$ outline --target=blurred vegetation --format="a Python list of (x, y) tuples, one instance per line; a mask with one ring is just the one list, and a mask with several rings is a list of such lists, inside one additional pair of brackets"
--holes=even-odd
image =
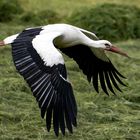
[(21, 6), (19, 2), (20, 1), (14, 0), (10, 0), (12, 1), (7, 0), (3, 0), (1, 1), (0, 2), (0, 22), (15, 22), (25, 25), (23, 24), (37, 25), (37, 26), (50, 23), (55, 23), (59, 21), (60, 21), (61, 18), (60, 15), (56, 14), (58, 13), (50, 9), (38, 11), (38, 12), (31, 11), (25, 12), (23, 8)]
[[(0, 7), (0, 13), (6, 16), (0, 16), (0, 39), (2, 39), (9, 35), (17, 33), (28, 27), (43, 25), (50, 23), (65, 22), (80, 26), (96, 33), (101, 38), (108, 39), (111, 41), (117, 41), (114, 45), (118, 46), (128, 53), (131, 59), (125, 58), (115, 54), (107, 53), (112, 62), (127, 79), (123, 81), (129, 86), (127, 87), (121, 87), (124, 93), (116, 92), (118, 96), (109, 95), (110, 97), (106, 96), (100, 89), (100, 94), (97, 94), (92, 86), (87, 82), (86, 78), (73, 60), (65, 56), (64, 57), (68, 72), (68, 76), (73, 86), (78, 106), (78, 125), (73, 134), (66, 133), (64, 138), (61, 134), (58, 139), (54, 135), (53, 130), (48, 133), (45, 127), (45, 119), (41, 119), (40, 115), (40, 111), (36, 102), (28, 86), (22, 77), (17, 73), (12, 60), (11, 51), (11, 46), (1, 47), (0, 50), (0, 140), (47, 140), (45, 139), (54, 140), (139, 140), (140, 136), (140, 60), (140, 21), (139, 15), (140, 0), (112, 0), (114, 1), (106, 0), (39, 0), (0, 0), (0, 5), (4, 5), (8, 7), (8, 5), (14, 5), (14, 7), (21, 10), (12, 10), (15, 8), (3, 8), (3, 11)], [(103, 4), (103, 2), (108, 2), (110, 3)], [(123, 39), (125, 41), (118, 41)]]
[(11, 3), (7, 0), (3, 0), (1, 1), (0, 2), (0, 22), (5, 22), (14, 21), (20, 24), (25, 25), (38, 26), (47, 24), (58, 23), (65, 21), (66, 22), (86, 29), (96, 33), (99, 38), (101, 39), (105, 39), (117, 42), (117, 41), (131, 39), (131, 38), (135, 39), (140, 37), (140, 25), (139, 27), (140, 19), (140, 8), (133, 6), (126, 5), (114, 4), (107, 3), (96, 6), (91, 6), (79, 8), (78, 10), (74, 10), (68, 17), (61, 16), (59, 12), (56, 12), (56, 10), (49, 8), (45, 10), (33, 11), (26, 11), (21, 7), (19, 2), (16, 0), (11, 0)]
[(135, 6), (122, 5), (114, 4), (103, 4), (96, 7), (91, 7), (78, 9), (77, 11), (74, 11), (68, 20), (69, 22), (73, 24), (81, 27), (94, 32), (100, 37), (98, 38), (111, 40), (113, 41), (117, 41), (124, 40), (132, 38), (139, 38), (140, 36), (140, 24), (139, 26), (140, 20), (140, 9)]
[(0, 22), (8, 22), (12, 20), (14, 18), (16, 18), (17, 14), (21, 14), (23, 11), (23, 10), (17, 0), (9, 0), (11, 1), (7, 0), (1, 0), (0, 3)]
[(60, 20), (60, 16), (54, 11), (49, 9), (47, 10), (43, 10), (36, 13), (32, 12), (31, 11), (23, 14), (20, 19), (20, 22), (27, 24), (31, 24), (39, 26), (39, 25), (50, 24), (58, 22)]

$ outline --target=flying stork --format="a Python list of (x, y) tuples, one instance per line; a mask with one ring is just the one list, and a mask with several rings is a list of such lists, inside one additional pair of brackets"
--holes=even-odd
[(11, 43), (12, 49), (12, 54), (14, 63), (17, 70), (24, 78), (30, 87), (32, 92), (38, 103), (41, 110), (41, 116), (42, 118), (46, 117), (46, 127), (49, 132), (51, 127), (51, 121), (53, 124), (53, 128), (57, 137), (59, 134), (59, 128), (64, 136), (66, 127), (71, 134), (73, 131), (73, 126), (77, 126), (76, 118), (77, 116), (77, 107), (76, 102), (71, 84), (68, 80), (67, 75), (66, 68), (64, 62), (63, 55), (59, 52), (62, 52), (75, 60), (79, 66), (79, 67), (87, 77), (87, 80), (92, 83), (96, 91), (99, 92), (98, 88), (99, 80), (102, 89), (107, 95), (109, 94), (108, 89), (115, 95), (114, 86), (117, 90), (122, 91), (119, 87), (117, 82), (125, 86), (125, 84), (120, 79), (125, 77), (118, 72), (109, 59), (106, 55), (104, 51), (109, 51), (114, 52), (120, 54), (124, 56), (129, 56), (118, 48), (112, 45), (109, 41), (105, 40), (99, 40), (97, 36), (93, 33), (88, 31), (71, 25), (65, 24), (53, 24), (34, 28), (28, 28), (22, 31), (21, 33), (10, 36), (6, 38), (2, 41), (0, 41), (0, 47)]

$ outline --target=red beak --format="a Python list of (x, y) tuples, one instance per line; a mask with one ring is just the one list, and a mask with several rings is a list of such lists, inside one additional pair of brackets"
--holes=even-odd
[(111, 51), (112, 52), (117, 53), (126, 57), (129, 57), (128, 54), (122, 51), (118, 48), (114, 46), (113, 46), (109, 49), (107, 49), (107, 51)]

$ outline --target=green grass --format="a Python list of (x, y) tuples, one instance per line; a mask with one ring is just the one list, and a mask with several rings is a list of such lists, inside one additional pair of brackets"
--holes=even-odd
[(140, 40), (133, 41), (129, 41), (116, 44), (121, 47), (128, 52), (128, 54), (133, 58), (129, 59), (117, 55), (109, 54), (113, 62), (128, 79), (124, 81), (129, 87), (122, 87), (124, 92), (122, 93), (117, 92), (118, 96), (111, 95), (110, 97), (104, 95), (102, 91), (99, 95), (95, 92), (91, 85), (88, 85), (85, 77), (78, 68), (78, 66), (70, 59), (66, 58), (66, 62), (68, 70), (69, 77), (73, 85), (75, 94), (77, 100), (78, 106), (78, 127), (74, 129), (74, 133), (75, 134), (71, 135), (67, 133), (65, 137), (61, 136), (58, 138), (55, 137), (52, 129), (50, 133), (48, 133), (45, 128), (45, 120), (40, 119), (40, 112), (37, 103), (34, 98), (23, 78), (17, 74), (12, 61), (11, 54), (11, 47), (0, 48), (0, 113), (0, 139), (4, 140), (7, 139), (22, 139), (20, 140), (29, 139), (36, 139), (40, 140), (51, 139), (57, 139), (90, 140), (94, 140), (127, 139), (138, 140), (140, 131), (140, 103), (139, 105), (140, 98), (139, 94), (140, 90), (139, 86), (140, 84), (140, 73), (139, 75), (140, 67), (140, 61), (139, 48)]
[(132, 0), (134, 1), (128, 0), (124, 0), (126, 1), (120, 0), (76, 0), (78, 1), (72, 0), (50, 0), (52, 1), (48, 0), (41, 0), (41, 2), (37, 0), (20, 0), (20, 1), (22, 4), (25, 10), (29, 11), (33, 10), (34, 11), (39, 11), (45, 9), (53, 9), (57, 11), (63, 15), (68, 15), (74, 10), (78, 8), (85, 7), (93, 5), (93, 6), (103, 3), (107, 2), (108, 3), (114, 3), (131, 5), (135, 5), (140, 6), (140, 0)]
[[(106, 96), (101, 90), (100, 94), (97, 94), (91, 85), (89, 85), (85, 77), (79, 69), (76, 63), (71, 59), (65, 56), (66, 65), (68, 69), (68, 75), (71, 82), (73, 86), (77, 102), (78, 108), (78, 124), (77, 128), (74, 128), (74, 134), (66, 133), (66, 137), (61, 135), (57, 138), (54, 134), (53, 129), (49, 134), (46, 130), (45, 125), (45, 120), (41, 119), (40, 115), (40, 111), (36, 101), (27, 85), (23, 79), (16, 71), (12, 60), (11, 51), (11, 47), (7, 46), (3, 48), (0, 48), (0, 140), (55, 140), (53, 139), (64, 140), (139, 140), (140, 134), (140, 66), (140, 39), (136, 40), (131, 40), (120, 42), (115, 44), (127, 52), (132, 59), (125, 58), (118, 55), (108, 53), (109, 56), (113, 63), (127, 78), (124, 82), (129, 86), (127, 87), (122, 87), (123, 93), (116, 91), (118, 96), (112, 96), (114, 95)], [(40, 3), (36, 0), (19, 0), (23, 5), (24, 9), (28, 11), (37, 9), (37, 10), (44, 9), (47, 7), (55, 9), (63, 15), (70, 14), (76, 7), (80, 7), (85, 5), (81, 1), (85, 2), (86, 6), (90, 5), (92, 3), (94, 5), (105, 1), (110, 2), (109, 0), (98, 1), (86, 0), (81, 0), (77, 1), (73, 0), (65, 1), (52, 0), (51, 2), (48, 0), (42, 0), (42, 3)], [(8, 35), (16, 33), (20, 31), (25, 28), (25, 25), (18, 25), (15, 23), (0, 23), (0, 31), (1, 29), (0, 38), (2, 39)], [(124, 1), (120, 0), (114, 0), (113, 2), (138, 5), (140, 2), (139, 0), (134, 0), (132, 1), (128, 0)], [(74, 6), (70, 6), (71, 3)], [(27, 4), (24, 2), (29, 2)]]

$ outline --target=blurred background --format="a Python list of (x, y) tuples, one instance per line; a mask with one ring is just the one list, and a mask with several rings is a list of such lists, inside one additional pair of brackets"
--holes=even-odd
[(87, 82), (86, 78), (79, 69), (76, 63), (71, 59), (66, 56), (64, 56), (68, 70), (69, 78), (73, 85), (78, 107), (78, 127), (74, 131), (73, 135), (67, 133), (65, 137), (61, 136), (57, 139), (54, 135), (53, 130), (49, 133), (45, 130), (45, 120), (41, 119), (39, 114), (40, 112), (37, 104), (30, 90), (24, 80), (16, 72), (12, 59), (10, 45), (0, 49), (0, 140), (32, 140), (36, 139), (38, 140), (53, 139), (84, 140), (138, 140), (140, 137), (140, 0), (64, 0), (0, 0), (0, 38), (1, 40), (10, 35), (21, 32), (24, 28), (39, 26), (56, 23), (68, 23), (88, 30), (95, 33), (101, 39), (106, 39), (113, 43), (125, 51), (132, 58), (124, 58), (124, 57), (112, 54), (107, 54), (110, 58), (112, 62), (127, 78), (124, 82), (128, 85), (122, 88), (123, 93), (116, 91), (118, 96), (110, 95), (108, 98), (100, 89), (100, 94), (97, 94), (91, 85)]

